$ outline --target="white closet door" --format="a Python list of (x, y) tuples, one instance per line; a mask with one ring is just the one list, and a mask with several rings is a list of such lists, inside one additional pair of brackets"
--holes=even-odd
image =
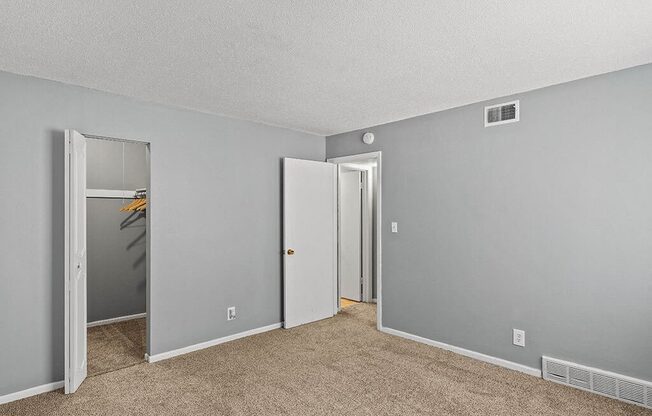
[(336, 286), (336, 178), (336, 166), (330, 163), (284, 158), (283, 214), (284, 248), (284, 327), (288, 328), (330, 317), (337, 313)]
[(361, 301), (362, 257), (362, 210), (361, 171), (341, 171), (339, 181), (339, 193), (340, 199), (339, 203), (340, 235), (340, 272), (341, 296), (350, 300)]
[(66, 130), (66, 137), (68, 149), (68, 201), (67, 206), (68, 234), (68, 242), (67, 246), (68, 256), (66, 303), (65, 348), (66, 359), (65, 368), (65, 393), (71, 393), (75, 392), (87, 376), (87, 339), (86, 335), (87, 313), (86, 293), (87, 273), (86, 209), (86, 140), (83, 135), (73, 130)]

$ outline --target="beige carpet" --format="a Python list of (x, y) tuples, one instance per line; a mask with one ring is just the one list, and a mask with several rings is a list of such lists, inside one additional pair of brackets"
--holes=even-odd
[(145, 318), (141, 318), (112, 324), (92, 327), (88, 328), (88, 377), (93, 376), (120, 369), (144, 362), (146, 335), (145, 327), (146, 323)]
[(0, 407), (0, 414), (23, 415), (364, 415), (575, 415), (652, 415), (652, 411), (549, 382), (376, 331), (374, 305), (358, 304), (346, 309), (336, 317), (289, 330), (277, 330), (228, 343), (154, 364), (141, 364), (89, 378), (75, 395), (64, 396), (60, 391), (44, 394)]

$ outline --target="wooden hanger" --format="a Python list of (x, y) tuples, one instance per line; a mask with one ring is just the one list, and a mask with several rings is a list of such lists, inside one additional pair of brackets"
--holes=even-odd
[(145, 211), (147, 207), (147, 200), (148, 199), (144, 198), (144, 202), (138, 206), (135, 210), (138, 211)]
[(132, 210), (134, 205), (140, 201), (137, 199), (136, 199), (132, 201), (131, 202), (124, 206), (119, 210), (123, 211), (128, 211)]
[(146, 204), (146, 200), (143, 198), (144, 199), (139, 199), (136, 201), (138, 202), (133, 205), (132, 205), (130, 210), (132, 211), (136, 211), (140, 210), (139, 208)]
[(147, 207), (147, 197), (146, 188), (136, 189), (134, 196), (134, 200), (120, 208), (120, 211), (144, 211)]
[(143, 206), (146, 205), (146, 200), (144, 199), (140, 199), (138, 204), (136, 204), (133, 208), (134, 211), (140, 211)]
[(146, 198), (138, 198), (126, 205), (121, 208), (120, 211), (128, 211), (143, 210), (138, 208), (144, 205), (146, 206), (147, 200)]

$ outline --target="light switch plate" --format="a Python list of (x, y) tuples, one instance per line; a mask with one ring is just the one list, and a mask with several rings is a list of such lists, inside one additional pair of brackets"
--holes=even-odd
[(518, 329), (513, 329), (513, 343), (514, 345), (524, 347), (525, 345), (525, 331)]
[(391, 232), (393, 233), (397, 233), (398, 231), (398, 223), (396, 222), (391, 222)]
[(236, 310), (235, 306), (232, 306), (227, 308), (227, 319), (228, 321), (236, 319)]

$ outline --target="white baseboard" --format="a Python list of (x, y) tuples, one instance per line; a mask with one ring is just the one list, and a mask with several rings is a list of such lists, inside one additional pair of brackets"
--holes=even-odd
[(102, 320), (87, 323), (88, 328), (96, 326), (106, 325), (135, 319), (143, 318), (147, 316), (147, 313), (141, 313), (119, 317)]
[(0, 405), (32, 396), (56, 390), (64, 387), (64, 381), (59, 381), (34, 387), (13, 393), (8, 394), (0, 397)]
[(234, 334), (204, 342), (185, 347), (162, 353), (151, 355), (146, 355), (147, 362), (152, 363), (200, 350), (245, 337), (274, 330), (282, 327), (282, 323), (277, 323)]
[(446, 350), (468, 357), (506, 368), (524, 373), (530, 375), (541, 378), (543, 374), (541, 370), (499, 358), (447, 344), (386, 327), (382, 327), (380, 331), (390, 334)]

